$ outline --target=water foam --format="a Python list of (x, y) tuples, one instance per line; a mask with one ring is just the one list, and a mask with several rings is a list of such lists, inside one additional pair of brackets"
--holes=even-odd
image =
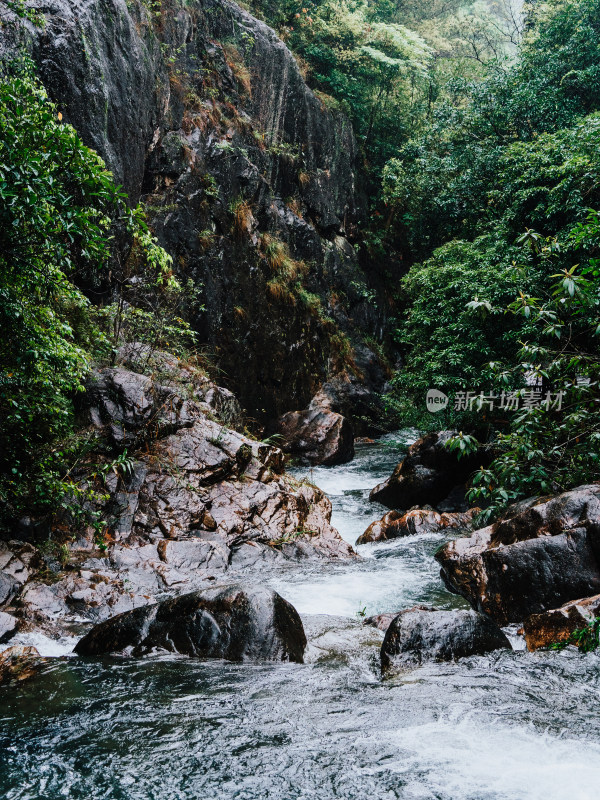
[(569, 737), (559, 738), (532, 725), (502, 724), (496, 720), (483, 722), (475, 712), (458, 721), (448, 718), (425, 724), (386, 732), (398, 752), (395, 761), (386, 760), (385, 768), (410, 776), (403, 796), (408, 800), (425, 798), (489, 800), (596, 800), (600, 783), (600, 744)]

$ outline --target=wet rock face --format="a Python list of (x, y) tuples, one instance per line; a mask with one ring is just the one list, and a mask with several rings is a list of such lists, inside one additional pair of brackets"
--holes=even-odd
[[(218, 362), (244, 406), (261, 419), (275, 419), (290, 408), (304, 408), (323, 382), (344, 368), (330, 340), (341, 331), (352, 339), (370, 390), (380, 391), (386, 379), (375, 355), (362, 341), (362, 330), (375, 336), (386, 320), (368, 296), (366, 279), (350, 241), (364, 215), (364, 203), (356, 187), (356, 146), (349, 120), (339, 112), (326, 109), (306, 85), (290, 52), (272, 30), (229, 0), (166, 0), (159, 15), (140, 0), (49, 0), (43, 5), (47, 23), (41, 31), (30, 29), (31, 47), (42, 80), (66, 119), (75, 126), (85, 143), (98, 151), (133, 200), (145, 199), (154, 231), (173, 259), (180, 276), (201, 285), (206, 312), (193, 312), (191, 321), (204, 340), (218, 349)], [(287, 248), (303, 285), (303, 291), (281, 291), (281, 277), (270, 259), (264, 233)], [(17, 49), (7, 25), (0, 33), (0, 49)], [(359, 417), (365, 409), (356, 391), (351, 411)], [(92, 288), (110, 293), (110, 285)]]
[(184, 427), (190, 427), (199, 411), (218, 418), (220, 422), (233, 427), (241, 425), (242, 411), (236, 397), (228, 390), (217, 386), (197, 368), (184, 365), (176, 356), (141, 343), (132, 342), (121, 346), (117, 355), (118, 366), (94, 371), (86, 381), (84, 397), (78, 400), (84, 423), (93, 425), (105, 434), (115, 448), (132, 447), (160, 437)]
[(295, 609), (276, 592), (239, 585), (233, 585), (189, 594), (119, 615), (96, 626), (76, 646), (75, 651), (81, 655), (97, 655), (126, 651), (138, 656), (157, 648), (198, 658), (222, 658), (233, 661), (291, 661), (302, 663), (306, 640), (301, 620)]
[(588, 626), (596, 617), (600, 616), (600, 594), (596, 596), (575, 600), (556, 609), (552, 609), (538, 614), (533, 614), (526, 618), (523, 625), (526, 644), (530, 651), (549, 646), (555, 643), (563, 643), (568, 641), (573, 633)]
[[(372, 353), (367, 348), (365, 360), (358, 359), (358, 365), (364, 378), (360, 379), (346, 369), (327, 380), (309, 404), (309, 409), (318, 408), (336, 412), (351, 420), (355, 435), (380, 435), (386, 428), (383, 404), (380, 393), (375, 389), (384, 385), (389, 377)], [(359, 346), (354, 351), (362, 351)]]
[(370, 499), (393, 509), (406, 509), (416, 506), (430, 505), (442, 512), (465, 512), (468, 507), (464, 494), (465, 484), (472, 473), (480, 466), (488, 463), (491, 457), (483, 451), (460, 459), (445, 447), (445, 443), (457, 433), (454, 431), (445, 431), (438, 433), (431, 433), (411, 445), (405, 459), (398, 464), (391, 477), (374, 488), (370, 494)]
[(464, 596), (475, 609), (487, 614), (500, 624), (521, 621), (530, 615), (556, 608), (569, 601), (598, 594), (600, 589), (600, 485), (594, 484), (580, 487), (553, 498), (523, 505), (521, 509), (496, 524), (475, 532), (471, 537), (455, 540), (442, 547), (435, 556), (441, 565), (442, 577), (450, 589)]
[[(112, 514), (114, 537), (123, 542), (132, 536), (147, 538), (159, 544), (154, 556), (176, 568), (205, 565), (207, 569), (221, 571), (227, 568), (231, 549), (250, 541), (268, 544), (283, 539), (282, 544), (295, 541), (297, 530), (304, 531), (316, 546), (320, 537), (336, 539), (338, 535), (327, 525), (331, 507), (324, 495), (310, 485), (290, 483), (283, 475), (283, 455), (280, 449), (250, 439), (206, 416), (212, 410), (205, 400), (220, 391), (212, 385), (195, 385), (192, 379), (183, 387), (174, 382), (169, 385), (159, 384), (145, 376), (119, 368), (102, 370), (91, 379), (86, 397), (91, 421), (114, 443), (123, 443), (128, 440), (145, 443), (144, 452), (139, 455), (129, 475), (109, 476), (110, 503), (106, 510)], [(182, 398), (184, 388), (189, 399)]]
[(316, 407), (305, 411), (289, 412), (278, 420), (278, 432), (282, 437), (282, 445), (285, 451), (297, 457), (304, 463), (315, 465), (319, 464), (329, 466), (348, 462), (354, 457), (354, 434), (350, 422), (341, 415), (322, 408)]
[(19, 585), (10, 574), (3, 571), (0, 574), (0, 604), (8, 602), (17, 592)]
[(415, 666), (430, 661), (450, 661), (473, 655), (481, 655), (497, 649), (510, 649), (510, 643), (502, 631), (487, 618), (473, 611), (460, 610), (450, 611), (427, 610), (416, 608), (401, 612), (389, 625), (381, 650), (381, 664), (383, 672)]
[(39, 670), (44, 661), (40, 656), (39, 652), (34, 647), (20, 646), (12, 646), (0, 653), (0, 684), (12, 682), (20, 682), (33, 677)]
[(150, 437), (191, 424), (193, 415), (188, 412), (187, 404), (174, 394), (169, 388), (155, 384), (149, 377), (132, 372), (123, 368), (107, 368), (93, 374), (87, 383), (87, 399), (91, 421), (98, 428), (105, 426), (113, 444), (118, 447), (130, 447), (141, 443), (140, 436)]
[(72, 476), (84, 486), (101, 492), (96, 506), (107, 526), (106, 553), (96, 551), (92, 528), (68, 542), (72, 568), (64, 572), (57, 563), (52, 582), (39, 569), (46, 566), (37, 549), (18, 540), (0, 544), (0, 611), (17, 618), (20, 624), (58, 635), (83, 618), (95, 622), (148, 605), (156, 598), (208, 588), (227, 579), (230, 583), (284, 561), (354, 558), (356, 554), (331, 525), (331, 503), (315, 486), (297, 481), (283, 472), (283, 452), (278, 448), (251, 439), (216, 421), (214, 397), (228, 397), (204, 376), (186, 366), (163, 362), (163, 354), (156, 354), (148, 377), (119, 366), (95, 372), (80, 403), (79, 413), (87, 424), (95, 424), (104, 446), (98, 457), (109, 465), (124, 445), (128, 445), (128, 469), (109, 468), (100, 488), (86, 470)]
[(480, 509), (475, 508), (463, 513), (444, 513), (440, 514), (430, 509), (414, 509), (404, 514), (398, 511), (387, 512), (380, 520), (373, 522), (357, 540), (355, 545), (360, 545), (372, 542), (384, 541), (396, 538), (427, 533), (437, 533), (447, 529), (459, 529), (468, 527)]
[(8, 542), (0, 542), (0, 606), (10, 603), (19, 593), (28, 580), (36, 571), (40, 564), (39, 552), (29, 543), (13, 540)]

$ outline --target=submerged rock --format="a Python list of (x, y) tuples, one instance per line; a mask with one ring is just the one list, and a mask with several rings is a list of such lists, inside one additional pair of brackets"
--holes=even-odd
[(431, 433), (418, 440), (409, 448), (407, 456), (398, 464), (390, 478), (375, 487), (370, 494), (370, 500), (378, 502), (392, 509), (408, 509), (414, 506), (431, 505), (439, 511), (464, 512), (469, 508), (464, 495), (466, 481), (478, 467), (489, 462), (490, 457), (483, 447), (475, 454), (458, 459), (455, 453), (448, 450), (445, 445), (450, 438), (456, 435), (457, 431), (444, 431), (437, 433)]
[(222, 658), (233, 661), (292, 661), (302, 663), (306, 640), (301, 620), (295, 608), (274, 591), (240, 585), (232, 585), (193, 593), (121, 614), (97, 625), (76, 645), (75, 652), (81, 655), (98, 655), (125, 651), (137, 656), (158, 648), (199, 658)]
[(443, 546), (436, 554), (444, 581), (451, 590), (465, 597), (475, 609), (487, 614), (499, 624), (521, 621), (532, 614), (556, 608), (569, 601), (598, 594), (600, 589), (600, 484), (582, 486), (553, 498), (521, 504), (511, 511), (499, 522), (477, 531), (470, 537), (455, 540)]
[(559, 608), (532, 615), (525, 619), (523, 626), (526, 644), (530, 651), (549, 646), (555, 643), (567, 642), (575, 631), (584, 628), (600, 615), (600, 594), (595, 596), (576, 600), (568, 603)]
[(475, 508), (463, 513), (439, 513), (430, 509), (413, 509), (406, 513), (390, 510), (379, 520), (372, 523), (356, 541), (356, 545), (427, 533), (436, 533), (447, 529), (464, 528), (468, 526), (479, 509)]
[(497, 649), (510, 649), (510, 643), (501, 630), (487, 618), (471, 610), (456, 610), (448, 611), (418, 608), (414, 608), (402, 612), (396, 616), (388, 628), (381, 650), (381, 665), (383, 673), (395, 668), (411, 667), (429, 661), (450, 661), (473, 655), (481, 655)]
[(12, 646), (0, 653), (0, 684), (12, 681), (24, 681), (34, 676), (38, 671), (44, 660), (40, 655), (36, 648), (27, 646)]
[[(404, 613), (401, 611), (396, 611), (394, 612), (385, 612), (365, 618), (363, 622), (364, 625), (376, 628), (386, 633), (392, 622), (399, 614)], [(410, 610), (419, 610), (428, 611), (433, 610), (432, 608), (425, 606), (416, 606)]]
[(354, 436), (351, 424), (345, 417), (328, 409), (316, 406), (303, 411), (289, 412), (281, 417), (278, 422), (278, 432), (283, 437), (283, 449), (311, 465), (333, 465), (349, 462), (354, 457)]

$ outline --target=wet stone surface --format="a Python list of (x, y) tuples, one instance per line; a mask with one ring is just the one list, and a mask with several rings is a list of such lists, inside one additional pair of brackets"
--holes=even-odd
[(294, 608), (275, 592), (248, 585), (232, 585), (188, 594), (121, 614), (95, 626), (75, 647), (77, 654), (91, 656), (112, 653), (124, 653), (139, 656), (157, 649), (200, 658), (216, 658), (234, 661), (292, 661), (302, 663), (306, 640), (301, 620)]

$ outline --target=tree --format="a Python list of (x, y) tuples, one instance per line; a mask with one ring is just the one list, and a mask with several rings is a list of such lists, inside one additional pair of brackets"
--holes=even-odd
[[(540, 164), (541, 147), (535, 147), (537, 138), (575, 127), (577, 122), (600, 108), (600, 68), (596, 57), (600, 42), (600, 3), (596, 0), (552, 0), (533, 7), (527, 32), (514, 65), (491, 61), (485, 80), (457, 79), (446, 84), (446, 93), (436, 105), (431, 120), (418, 136), (400, 146), (399, 151), (384, 170), (384, 195), (395, 213), (390, 236), (412, 262), (428, 257), (435, 248), (452, 238), (469, 239), (484, 233), (489, 222), (490, 189), (498, 185), (501, 192), (505, 188), (500, 173), (507, 170), (507, 158), (517, 164), (517, 150), (506, 153), (506, 149), (520, 142), (523, 147), (522, 156), (530, 152)], [(516, 212), (515, 219), (524, 227), (525, 223)], [(527, 171), (522, 157), (521, 165), (530, 178), (532, 170)], [(548, 175), (550, 165), (548, 161), (543, 167)]]

